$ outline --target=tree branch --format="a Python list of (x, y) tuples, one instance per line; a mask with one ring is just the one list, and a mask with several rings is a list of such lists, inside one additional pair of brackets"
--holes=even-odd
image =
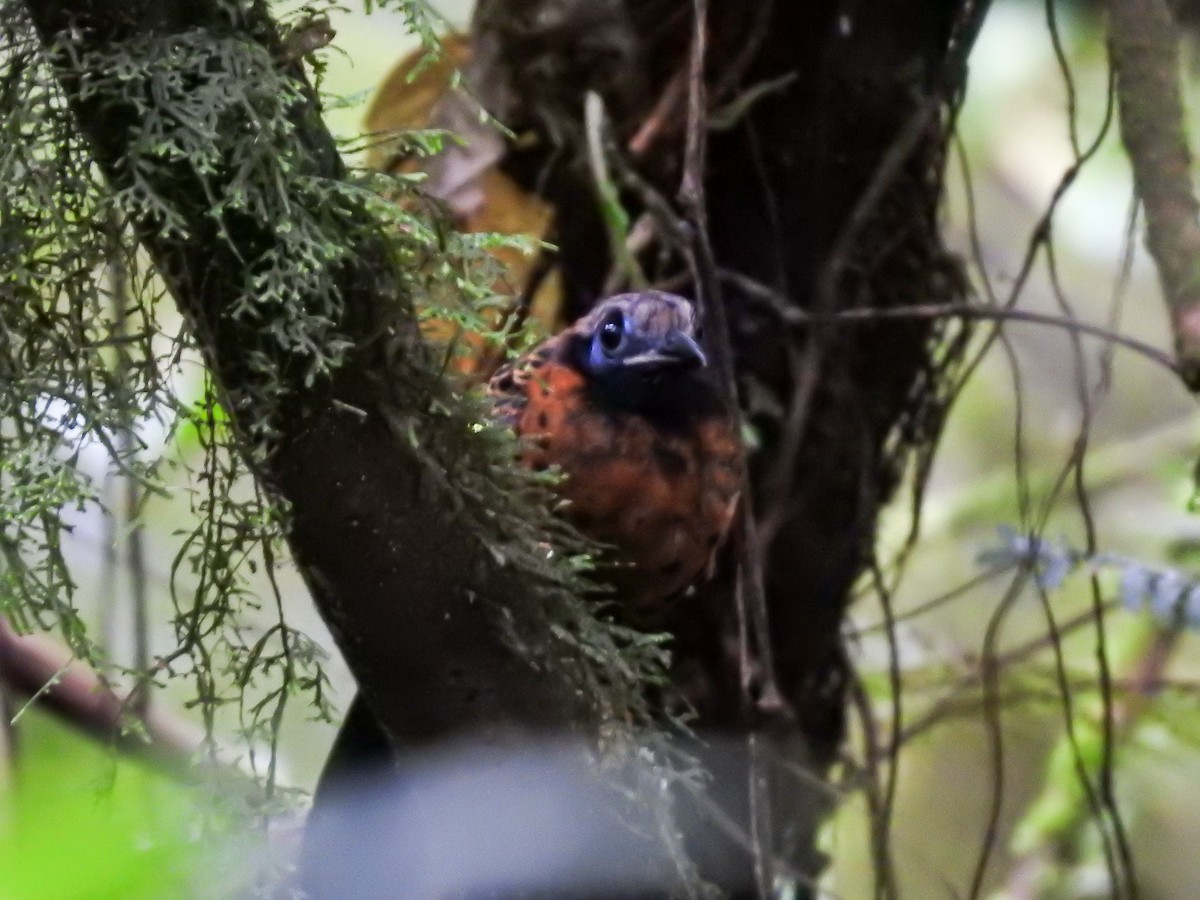
[(1171, 318), (1181, 376), (1191, 390), (1200, 392), (1200, 205), (1193, 193), (1190, 155), (1185, 136), (1179, 80), (1179, 32), (1166, 0), (1109, 0), (1109, 45), (1115, 72), (1122, 138), (1132, 164), (1135, 188), (1146, 212), (1147, 246), (1155, 260)]
[[(156, 708), (142, 712), (128, 698), (122, 699), (94, 670), (74, 657), (69, 649), (45, 635), (16, 633), (8, 622), (0, 617), (0, 696), (21, 695), (72, 727), (108, 746), (190, 782), (196, 779), (204, 752), (203, 734)], [(233, 764), (216, 759), (217, 766), (206, 767), (208, 771), (219, 772), (244, 792), (253, 786), (253, 778), (237, 771)], [(16, 713), (18, 704), (13, 703), (11, 712)]]
[[(856, 303), (876, 308), (962, 302), (966, 291), (959, 267), (941, 244), (937, 214), (946, 137), (965, 81), (965, 59), (987, 4), (970, 0), (900, 3), (876, 0), (851, 5), (679, 0), (551, 3), (525, 0), (480, 0), (473, 28), (473, 85), (491, 112), (515, 129), (539, 132), (542, 139), (509, 150), (509, 169), (556, 208), (554, 235), (570, 313), (586, 308), (602, 290), (609, 263), (594, 206), (580, 188), (572, 143), (585, 90), (601, 94), (618, 139), (631, 149), (629, 191), (659, 228), (662, 257), (646, 267), (658, 281), (688, 286), (699, 300), (715, 359), (724, 355), (713, 309), (726, 313), (734, 368), (758, 446), (750, 461), (750, 485), (764, 525), (777, 507), (774, 541), (764, 549), (763, 584), (769, 616), (755, 617), (774, 676), (790, 716), (772, 715), (770, 751), (790, 764), (787, 772), (773, 760), (769, 774), (770, 810), (752, 810), (751, 789), (714, 760), (713, 798), (746, 835), (760, 812), (768, 813), (779, 847), (760, 847), (810, 877), (825, 865), (815, 837), (829, 797), (795, 781), (794, 771), (805, 767), (817, 781), (835, 760), (844, 731), (846, 670), (841, 645), (841, 620), (850, 589), (872, 553), (878, 509), (894, 490), (911, 450), (923, 463), (940, 424), (947, 373), (965, 344), (956, 328), (948, 348), (933, 350), (943, 325), (938, 317), (826, 330), (822, 358), (806, 357), (798, 334), (737, 284), (719, 284), (722, 271), (734, 271), (783, 295), (788, 307), (817, 313), (822, 275), (838, 247), (837, 311)], [(743, 732), (767, 718), (743, 703), (745, 675), (765, 686), (767, 673), (751, 671), (735, 608), (732, 565), (669, 614), (675, 686), (695, 704), (698, 725)], [(703, 97), (726, 101), (723, 90), (747, 100), (721, 129), (703, 129), (711, 113)], [(791, 408), (806, 418), (794, 453), (780, 466), (789, 437), (780, 412)], [(683, 181), (678, 198), (693, 229), (679, 235), (677, 211), (665, 201)], [(744, 844), (726, 848), (748, 874), (753, 862)], [(796, 386), (801, 366), (812, 366), (810, 399)], [(849, 214), (857, 209), (851, 242), (844, 239)], [(767, 476), (775, 468), (786, 470), (780, 485)], [(695, 843), (723, 838), (695, 833)]]
[[(454, 441), (463, 458), (491, 437), (460, 427), (462, 420), (447, 416), (441, 427), (429, 408), (455, 409), (436, 381), (408, 394), (398, 388), (397, 365), (417, 369), (423, 349), (384, 239), (372, 240), (366, 213), (344, 239), (352, 246), (336, 270), (344, 312), (332, 327), (354, 347), (344, 364), (306, 387), (304, 371), (284, 357), (278, 360), (278, 384), (252, 366), (250, 349), (261, 346), (261, 324), (234, 315), (234, 303), (280, 240), (271, 226), (235, 209), (215, 217), (211, 204), (235, 190), (236, 171), (218, 171), (203, 182), (186, 159), (160, 161), (140, 172), (185, 220), (181, 229), (168, 229), (147, 216), (132, 225), (188, 320), (223, 391), (222, 402), (249, 443), (265, 431), (275, 435), (258, 465), (263, 483), (289, 506), (288, 537), (294, 556), (365, 695), (392, 741), (413, 744), (469, 731), (486, 740), (534, 729), (567, 727), (589, 719), (595, 698), (583, 696), (564, 679), (545, 677), (502, 636), (501, 616), (521, 627), (537, 597), (529, 574), (489, 551), (471, 530), (488, 512), (468, 496), (455, 508), (418, 449), (396, 435), (407, 427), (429, 424), (431, 441)], [(244, 3), (236, 13), (219, 0), (28, 0), (28, 11), (56, 67), (57, 76), (100, 169), (117, 190), (130, 185), (129, 142), (149, 117), (167, 114), (156, 97), (131, 98), (95, 90), (85, 59), (118, 49), (134, 54), (150, 40), (203, 32), (258, 43), (300, 84), (306, 84), (296, 63), (288, 59), (263, 3)], [(288, 111), (302, 169), (312, 180), (341, 181), (347, 175), (310, 89)], [(264, 424), (262, 401), (273, 393), (286, 398)]]

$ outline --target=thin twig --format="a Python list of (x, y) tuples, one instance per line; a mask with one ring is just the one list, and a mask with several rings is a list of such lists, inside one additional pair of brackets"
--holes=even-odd
[[(871, 816), (876, 874), (876, 895), (892, 899), (899, 896), (892, 856), (890, 835), (898, 787), (901, 756), (898, 748), (888, 756), (887, 775), (878, 799), (878, 804)], [(885, 620), (885, 638), (888, 645), (888, 678), (890, 698), (891, 731), (896, 732), (904, 726), (904, 696), (898, 633), (894, 616), (894, 598), (888, 588), (877, 558), (871, 557), (870, 572)]]
[[(1107, 758), (1113, 747), (1128, 741), (1156, 694), (1173, 685), (1163, 676), (1181, 635), (1181, 628), (1156, 628), (1131, 665), (1128, 677), (1118, 680), (1102, 677), (1097, 685), (1084, 685), (1099, 693), (1104, 704), (1098, 728), (1105, 758), (1101, 765), (1102, 771), (1111, 771), (1112, 761)], [(1048, 871), (1054, 871), (1062, 865), (1059, 853), (1054, 853), (1054, 847), (1068, 848), (1087, 820), (1080, 814), (1057, 824), (1054, 833), (1017, 857), (1003, 894), (1018, 900), (1040, 896), (1036, 889), (1044, 883)], [(1119, 860), (1125, 868), (1122, 873), (1111, 872), (1109, 890), (1114, 897), (1122, 886), (1126, 896), (1138, 896), (1138, 887), (1128, 850), (1118, 841)], [(1046, 787), (1046, 792), (1057, 792), (1058, 788), (1051, 784)], [(1118, 873), (1124, 877), (1117, 881)]]
[[(738, 394), (729, 330), (719, 277), (709, 236), (705, 190), (707, 135), (707, 102), (704, 76), (707, 47), (708, 17), (707, 0), (693, 0), (693, 31), (688, 73), (688, 118), (679, 199), (692, 230), (687, 255), (700, 316), (728, 404), (736, 408)], [(792, 718), (791, 710), (777, 682), (762, 571), (763, 555), (758, 543), (758, 529), (748, 484), (747, 467), (743, 465), (738, 542), (737, 588), (739, 629), (744, 645), (748, 636), (753, 641), (753, 659), (742, 660), (743, 699), (755, 717), (778, 723)], [(768, 794), (770, 777), (759, 769), (758, 735), (750, 736), (752, 760), (749, 793), (755, 875), (761, 895), (769, 897), (778, 868), (775, 859), (776, 844)]]
[(602, 219), (605, 225), (616, 270), (615, 275), (620, 275), (631, 288), (637, 289), (646, 286), (647, 279), (628, 244), (630, 223), (610, 173), (605, 147), (604, 133), (607, 129), (607, 119), (602, 98), (595, 91), (587, 91), (584, 100), (585, 124), (589, 165), (596, 191)]
[(628, 142), (628, 150), (631, 156), (638, 158), (645, 156), (663, 134), (670, 130), (684, 98), (687, 84), (687, 69), (680, 69), (670, 79), (652, 110)]
[[(14, 783), (17, 768), (18, 738), (16, 728), (12, 720), (15, 710), (10, 698), (11, 691), (0, 678), (0, 797), (9, 794)], [(0, 833), (8, 824), (8, 804), (0, 802)]]
[(1071, 317), (1006, 307), (996, 307), (967, 303), (939, 305), (935, 304), (879, 308), (855, 308), (824, 314), (816, 314), (793, 308), (782, 311), (785, 320), (792, 324), (805, 325), (810, 323), (831, 324), (880, 321), (891, 319), (924, 319), (955, 318), (1020, 322), (1050, 326), (1092, 337), (1117, 345), (1137, 353), (1176, 375), (1181, 374), (1178, 364), (1171, 356), (1153, 345), (1114, 331), (1110, 328), (1085, 322)]
[(755, 60), (764, 40), (768, 34), (774, 11), (775, 0), (758, 0), (752, 5), (754, 18), (750, 25), (745, 38), (741, 41), (737, 52), (723, 69), (713, 93), (717, 102), (724, 102), (726, 97), (737, 88), (738, 84)]
[[(697, 304), (715, 366), (720, 374), (728, 402), (735, 405), (738, 397), (730, 338), (719, 277), (709, 238), (704, 180), (706, 152), (706, 98), (704, 76), (707, 30), (707, 0), (694, 0), (694, 28), (688, 87), (688, 120), (683, 171), (679, 196), (691, 227), (688, 261), (693, 274)], [(773, 715), (784, 710), (787, 705), (776, 679), (762, 576), (762, 553), (758, 543), (758, 529), (748, 490), (744, 484), (741, 497), (739, 581), (749, 619), (746, 623), (754, 640), (757, 665), (752, 673), (744, 675), (744, 682), (755, 687), (754, 696), (747, 698), (758, 712)]]
[[(984, 680), (986, 669), (1005, 670), (1047, 649), (1050, 645), (1050, 637), (1043, 634), (986, 662), (978, 661), (974, 669), (960, 678), (949, 690), (945, 697), (927, 712), (907, 725), (893, 737), (897, 746), (902, 746), (930, 730), (944, 721), (946, 711), (964, 692), (976, 690)], [(1094, 623), (1094, 610), (1088, 610), (1059, 624), (1057, 631), (1060, 638)], [(1118, 606), (1118, 601), (1106, 601), (1105, 610), (1114, 609)], [(894, 747), (883, 748), (889, 753), (894, 752)]]
[(252, 779), (238, 771), (231, 763), (223, 762), (216, 766), (198, 765), (201, 738), (191, 726), (159, 710), (152, 710), (143, 715), (134, 715), (132, 704), (116, 694), (99, 674), (73, 656), (70, 650), (42, 634), (18, 635), (5, 619), (0, 618), (0, 679), (8, 691), (29, 697), (36, 705), (86, 734), (134, 758), (148, 762), (187, 782), (195, 782), (213, 773), (244, 791), (252, 785)]
[[(149, 709), (152, 693), (150, 689), (150, 636), (144, 527), (140, 520), (142, 499), (141, 481), (132, 470), (132, 462), (137, 446), (132, 398), (125, 399), (117, 442), (122, 455), (120, 463), (128, 469), (120, 478), (124, 479), (125, 497), (123, 516), (128, 529), (126, 565), (129, 577), (132, 611), (133, 667), (140, 679), (129, 700), (138, 716), (144, 718)], [(112, 331), (116, 337), (123, 338), (129, 333), (130, 299), (128, 264), (120, 251), (121, 228), (118, 224), (114, 231), (114, 248), (109, 263), (113, 310), (115, 320)], [(124, 391), (132, 391), (129, 381), (134, 368), (125, 344), (119, 344), (116, 355), (118, 374)]]
[[(1137, 898), (1137, 884), (1126, 829), (1116, 802), (1113, 780), (1114, 765), (1113, 704), (1108, 638), (1102, 608), (1103, 601), (1098, 576), (1093, 571), (1089, 580), (1096, 630), (1095, 653), (1100, 680), (1103, 720), (1102, 763), (1094, 798), (1085, 762), (1080, 753), (1069, 708), (1072, 696), (1061, 654), (1056, 653), (1063, 693), (1067, 732), (1075, 758), (1077, 774), (1085, 789), (1089, 805), (1095, 803), (1094, 816), (1102, 841), (1112, 889), (1125, 884), (1128, 896)], [(1093, 556), (1098, 550), (1097, 529), (1086, 480), (1085, 469), (1096, 406), (1108, 393), (1108, 382), (1102, 375), (1094, 395), (1088, 386), (1087, 371), (1080, 332), (1071, 332), (1081, 419), (1068, 466), (1072, 474), (1076, 504), (1083, 523), (1086, 537), (1084, 552)], [(1051, 246), (1046, 256), (1054, 297), (1067, 316), (1074, 318), (1074, 311), (1061, 285), (1055, 254)], [(1054, 625), (1052, 609), (1044, 591), (1039, 588), (1048, 620)], [(1101, 360), (1111, 359), (1116, 345), (1109, 342), (1101, 349)], [(1102, 373), (1109, 367), (1101, 362)]]
[[(975, 0), (964, 0), (953, 24), (947, 44), (947, 54), (936, 82), (923, 101), (906, 120), (884, 153), (869, 182), (842, 225), (817, 275), (811, 310), (821, 316), (839, 309), (838, 295), (868, 226), (879, 211), (883, 201), (900, 177), (912, 156), (952, 97), (952, 91), (961, 84), (961, 54), (969, 45), (968, 34), (974, 27), (977, 9)], [(768, 472), (764, 475), (765, 495), (780, 498), (763, 516), (764, 546), (769, 546), (784, 524), (793, 474), (806, 433), (820, 375), (825, 365), (827, 342), (823, 329), (814, 328), (809, 334), (800, 355), (802, 362), (784, 421), (777, 452)]]

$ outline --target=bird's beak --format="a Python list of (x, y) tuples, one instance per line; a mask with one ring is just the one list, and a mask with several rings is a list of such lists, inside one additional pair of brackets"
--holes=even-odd
[(667, 356), (688, 367), (703, 367), (707, 365), (707, 357), (695, 339), (681, 331), (674, 331), (669, 334), (662, 351)]
[(707, 358), (695, 339), (683, 332), (677, 330), (669, 333), (660, 347), (627, 358), (623, 361), (625, 366), (669, 367), (694, 368), (707, 366)]

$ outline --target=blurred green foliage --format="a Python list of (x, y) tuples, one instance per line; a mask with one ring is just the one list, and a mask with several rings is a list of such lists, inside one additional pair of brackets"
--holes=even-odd
[[(1012, 858), (1073, 831), (1086, 811), (1077, 769), (1093, 771), (1102, 755), (1097, 727), (1096, 632), (1089, 626), (1063, 638), (1063, 658), (1077, 695), (1075, 745), (1065, 739), (1065, 715), (1052, 654), (1047, 648), (1003, 672), (1003, 759), (997, 770), (983, 719), (979, 667), (987, 627), (1005, 600), (1008, 579), (989, 580), (931, 612), (903, 622), (896, 635), (904, 725), (915, 723), (949, 698), (951, 713), (903, 746), (892, 837), (903, 897), (950, 896), (967, 882), (984, 834), (992, 781), (1000, 771), (1006, 796), (990, 886), (1002, 884)], [(993, 350), (956, 405), (925, 501), (922, 538), (894, 602), (901, 616), (979, 574), (973, 559), (999, 523), (1043, 516), (1049, 533), (1080, 536), (1078, 503), (1059, 481), (1081, 421), (1069, 338), (1048, 329), (1011, 325), (1011, 356)], [(29, 715), (21, 722), (21, 789), (10, 794), (9, 818), (0, 827), (0, 898), (195, 896), (188, 861), (204, 854), (196, 842), (197, 796)], [(980, 285), (986, 272), (1004, 297), (1049, 198), (1072, 159), (1065, 84), (1049, 38), (1045, 5), (1037, 0), (996, 0), (972, 63), (972, 81), (958, 129), (971, 171), (951, 163), (946, 232)], [(1135, 357), (1117, 354), (1109, 387), (1091, 423), (1085, 481), (1104, 548), (1155, 561), (1200, 541), (1196, 520), (1185, 512), (1197, 428), (1194, 407), (1172, 380)], [(1182, 897), (1200, 878), (1200, 860), (1187, 850), (1199, 825), (1196, 642), (1184, 638), (1169, 673), (1177, 687), (1159, 695), (1123, 752), (1117, 786), (1129, 818), (1149, 897)], [(1136, 258), (1124, 307), (1111, 302), (1122, 263), (1130, 189), (1128, 169), (1112, 131), (1061, 203), (1052, 225), (1059, 278), (1080, 316), (1164, 346), (1169, 342), (1150, 267)], [(325, 56), (324, 89), (359, 97), (413, 46), (403, 17), (332, 10), (339, 39)], [(1107, 65), (1101, 21), (1086, 12), (1060, 10), (1059, 24), (1084, 143), (1097, 133), (1104, 113)], [(831, 880), (840, 897), (868, 896), (870, 875), (860, 794), (851, 794), (830, 834), (837, 865)], [(882, 617), (868, 597), (856, 607), (855, 656), (869, 700), (886, 728), (893, 725), (890, 647), (863, 626)], [(311, 785), (333, 729), (289, 712), (280, 740), (285, 782)], [(1005, 615), (996, 652), (1045, 638), (1047, 612), (1027, 587)], [(163, 536), (194, 523), (183, 502), (155, 497), (144, 508), (158, 559), (178, 549)], [(283, 572), (288, 621), (332, 646), (295, 575)], [(1093, 599), (1083, 578), (1070, 581), (1050, 599), (1049, 609), (1060, 621), (1087, 613)], [(1143, 645), (1148, 623), (1119, 610), (1106, 618), (1110, 651)], [(182, 419), (173, 451), (194, 462), (210, 438), (200, 416)], [(1061, 310), (1041, 267), (1021, 297), (1021, 306), (1048, 312)], [(343, 138), (357, 134), (363, 107), (349, 101), (331, 106), (326, 119)], [(272, 605), (244, 608), (242, 628), (256, 639), (276, 624)], [(901, 542), (908, 514), (898, 503), (886, 518), (881, 547)], [(165, 622), (172, 615), (166, 574), (157, 572), (155, 617)], [(173, 682), (161, 694), (180, 708), (193, 697), (190, 687)], [(1100, 854), (1093, 832), (1084, 831), (1075, 848), (1085, 860)], [(200, 378), (177, 390), (187, 405), (205, 395)], [(1089, 385), (1099, 383), (1098, 345), (1088, 343)], [(148, 370), (141, 394), (157, 396), (163, 387)], [(269, 589), (260, 573), (241, 573), (260, 595)], [(99, 566), (76, 568), (84, 594)], [(351, 691), (348, 675), (336, 669), (343, 703)], [(157, 635), (156, 646), (173, 646), (176, 636), (167, 628)], [(1189, 100), (1196, 109), (1200, 80), (1189, 78)], [(214, 401), (207, 411), (221, 427), (225, 414)], [(218, 691), (229, 689), (230, 672), (220, 672)], [(469, 3), (454, 3), (461, 24)], [(219, 738), (234, 739), (227, 719)], [(978, 259), (969, 231), (978, 230)], [(84, 219), (68, 209), (71, 226)]]
[(11, 790), (0, 791), (0, 900), (155, 900), (194, 896), (197, 793), (138, 765), (116, 759), (103, 748), (34, 712), (22, 718), (17, 770)]

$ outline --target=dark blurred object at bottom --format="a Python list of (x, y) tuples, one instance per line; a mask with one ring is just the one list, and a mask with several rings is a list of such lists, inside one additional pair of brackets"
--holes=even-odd
[[(640, 760), (597, 775), (582, 745), (565, 739), (526, 743), (517, 749), (462, 745), (436, 753), (416, 754), (391, 764), (385, 743), (358, 746), (356, 766), (323, 777), (305, 835), (301, 861), (303, 890), (314, 900), (389, 898), (432, 900), (436, 898), (563, 898), (567, 900), (654, 900), (685, 894), (683, 873), (662, 842), (663, 822), (655, 818), (654, 789), (660, 774)], [(752, 886), (731, 874), (726, 855), (714, 847), (710, 858), (695, 858), (705, 850), (690, 846), (691, 861), (735, 896), (754, 896)], [(720, 758), (739, 758), (738, 748), (708, 748)], [(676, 811), (677, 817), (699, 814), (690, 802)], [(686, 833), (701, 830), (676, 820), (675, 827)]]

